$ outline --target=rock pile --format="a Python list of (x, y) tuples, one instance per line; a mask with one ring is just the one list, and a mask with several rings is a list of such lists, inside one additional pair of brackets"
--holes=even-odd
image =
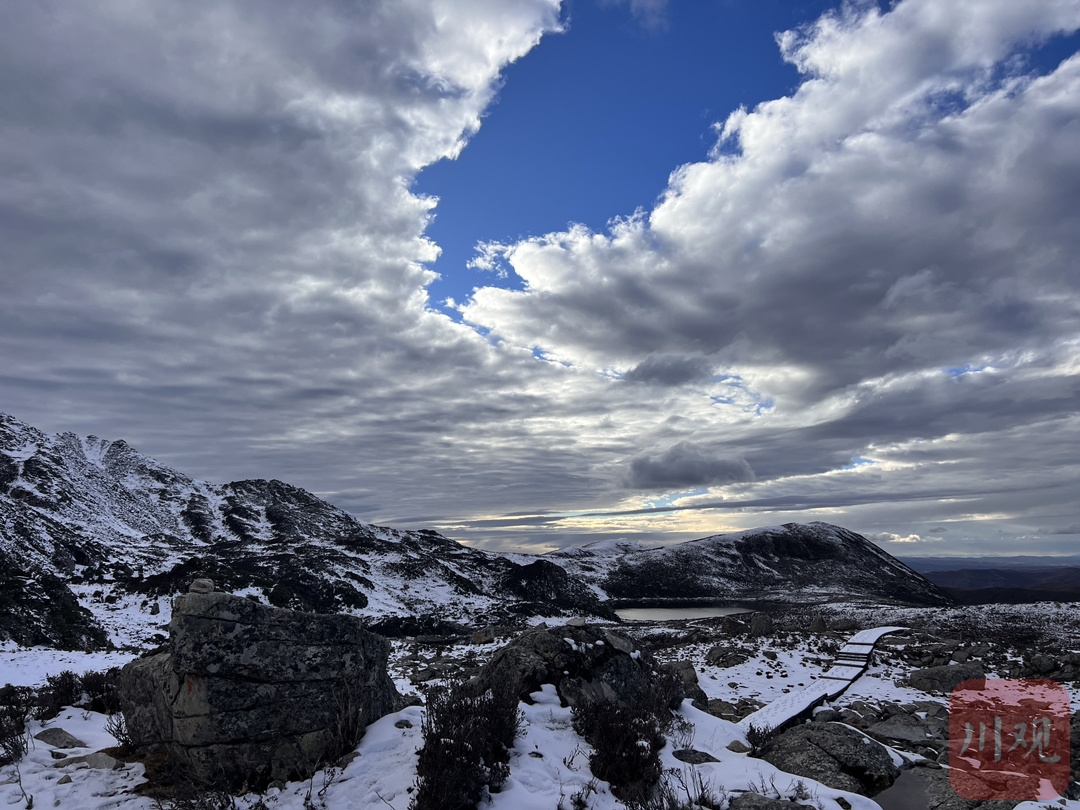
[(170, 756), (190, 769), (192, 777), (208, 784), (253, 785), (309, 773), (321, 762), (352, 746), (364, 726), (399, 707), (400, 698), (386, 672), (389, 642), (363, 628), (360, 620), (350, 616), (301, 613), (272, 607), (226, 593), (213, 592), (213, 585), (204, 579), (174, 601), (168, 651), (128, 664), (121, 675), (122, 708), (132, 743), (141, 748), (164, 747)]

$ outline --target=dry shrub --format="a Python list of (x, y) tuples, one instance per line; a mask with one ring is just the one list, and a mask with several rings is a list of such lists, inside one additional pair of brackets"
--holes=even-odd
[(573, 708), (573, 729), (589, 742), (595, 750), (588, 761), (594, 776), (611, 784), (613, 793), (631, 809), (646, 808), (663, 774), (659, 754), (665, 743), (658, 718), (642, 705), (627, 706), (608, 702), (593, 702)]
[(410, 806), (411, 810), (469, 810), (476, 807), (486, 786), (490, 792), (499, 792), (509, 774), (508, 763), (510, 751), (523, 719), (518, 707), (517, 689), (505, 683), (481, 693), (466, 683), (449, 687), (433, 689), (429, 692), (423, 726), (424, 747), (419, 751), (416, 794)]

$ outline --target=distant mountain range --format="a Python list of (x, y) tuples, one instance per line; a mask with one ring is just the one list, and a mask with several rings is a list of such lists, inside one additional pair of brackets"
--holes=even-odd
[(1028, 603), (1038, 601), (1080, 601), (1080, 557), (1043, 557), (1023, 556), (995, 558), (918, 558), (906, 561), (911, 567), (921, 572), (958, 602), (965, 604), (1011, 603)]
[(138, 452), (125, 443), (66, 433), (48, 434), (0, 413), (0, 640), (70, 648), (92, 648), (111, 643), (144, 646), (168, 619), (169, 599), (197, 576), (209, 576), (223, 589), (288, 608), (364, 615), (380, 632), (417, 634), (520, 621), (524, 616), (579, 615), (613, 617), (612, 607), (621, 604), (780, 602), (811, 603), (840, 599), (927, 604), (947, 604), (949, 597), (932, 583), (857, 534), (825, 523), (793, 524), (707, 538), (658, 549), (644, 549), (632, 543), (605, 542), (540, 556), (492, 553), (464, 546), (429, 530), (405, 531), (365, 524), (305, 491), (276, 480), (250, 480), (218, 485), (194, 480)]

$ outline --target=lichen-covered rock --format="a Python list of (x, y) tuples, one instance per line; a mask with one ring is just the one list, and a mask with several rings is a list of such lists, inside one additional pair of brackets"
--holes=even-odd
[(122, 671), (121, 694), (127, 727), (134, 743), (140, 747), (162, 745), (204, 781), (253, 784), (303, 774), (348, 742), (342, 738), (342, 727), (360, 722), (362, 727), (398, 707), (400, 699), (386, 671), (389, 642), (365, 630), (359, 619), (347, 616), (300, 613), (268, 606), (221, 592), (193, 592), (176, 598), (170, 628), (170, 651), (131, 663)]
[(884, 747), (854, 729), (838, 723), (813, 723), (792, 728), (766, 743), (761, 749), (760, 756), (768, 762), (786, 772), (813, 779), (834, 788), (872, 796), (890, 786), (900, 773)]

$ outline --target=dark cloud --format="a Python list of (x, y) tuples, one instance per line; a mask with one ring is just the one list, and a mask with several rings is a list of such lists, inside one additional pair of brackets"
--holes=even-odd
[(667, 355), (650, 355), (623, 375), (623, 380), (668, 386), (676, 386), (708, 378), (712, 372), (714, 364), (708, 358), (689, 356)]
[[(556, 0), (461, 4), (448, 16), (431, 2), (195, 3), (5, 4), (0, 11), (0, 409), (41, 427), (122, 438), (186, 472), (215, 481), (272, 476), (306, 487), (376, 523), (429, 526), (494, 546), (535, 548), (598, 535), (688, 536), (787, 520), (828, 519), (883, 537), (939, 537), (942, 552), (1025, 548), (1044, 526), (1074, 527), (1080, 471), (1073, 448), (1080, 445), (1076, 210), (1080, 209), (1080, 57), (1041, 77), (1016, 76), (1002, 60), (1018, 48), (1080, 24), (1074, 3), (986, 1), (969, 8), (937, 0), (905, 0), (874, 16), (850, 9), (779, 41), (809, 80), (790, 96), (731, 116), (715, 155), (677, 169), (658, 204), (596, 235), (581, 226), (491, 250), (526, 281), (523, 290), (481, 288), (462, 311), (469, 327), (426, 308), (436, 247), (422, 236), (436, 203), (408, 191), (419, 168), (457, 152), (478, 126), (505, 67), (557, 24)], [(662, 11), (663, 3), (635, 3), (638, 13)], [(647, 508), (667, 489), (667, 508)]]
[(721, 458), (709, 453), (706, 449), (687, 442), (679, 442), (658, 455), (643, 455), (631, 459), (627, 485), (636, 489), (677, 489), (715, 484), (725, 484), (752, 480), (755, 475), (745, 460), (737, 458)]

